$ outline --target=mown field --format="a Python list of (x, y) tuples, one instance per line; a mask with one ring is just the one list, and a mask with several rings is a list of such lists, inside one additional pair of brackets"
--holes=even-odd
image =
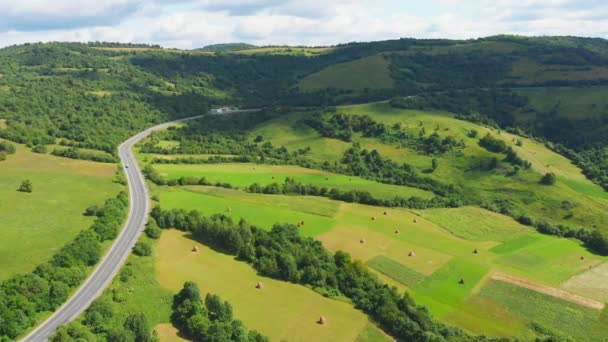
[[(18, 273), (31, 272), (35, 266), (45, 261), (67, 242), (71, 241), (78, 232), (89, 227), (93, 221), (92, 217), (82, 216), (85, 209), (92, 205), (102, 205), (106, 199), (113, 197), (121, 190), (121, 186), (112, 181), (116, 168), (115, 164), (104, 164), (56, 157), (33, 153), (23, 145), (17, 145), (17, 153), (0, 162), (0, 220), (2, 227), (0, 231), (0, 281)], [(17, 192), (22, 180), (30, 179), (33, 185), (33, 193)]]
[[(161, 285), (177, 293), (185, 281), (192, 280), (199, 285), (203, 293), (215, 293), (232, 303), (235, 315), (249, 327), (257, 330), (270, 337), (272, 341), (286, 340), (291, 341), (354, 341), (362, 334), (360, 341), (382, 341), (375, 338), (383, 335), (368, 332), (370, 324), (366, 316), (347, 303), (327, 298), (305, 287), (259, 276), (249, 265), (235, 260), (232, 256), (224, 255), (201, 245), (199, 252), (192, 252), (193, 245), (200, 245), (178, 231), (165, 231), (156, 247), (157, 253), (156, 270), (157, 278)], [(328, 324), (323, 326), (316, 323), (321, 315), (326, 317)], [(256, 288), (257, 282), (262, 282), (265, 287), (261, 290)], [(374, 339), (366, 337), (371, 335)]]
[[(277, 222), (299, 224), (301, 235), (316, 238), (332, 251), (343, 250), (365, 263), (371, 271), (388, 284), (409, 292), (418, 303), (427, 307), (434, 317), (477, 334), (513, 337), (529, 340), (547, 333), (570, 336), (580, 341), (593, 341), (608, 334), (603, 326), (606, 270), (608, 258), (597, 255), (586, 249), (580, 241), (541, 234), (507, 216), (475, 206), (428, 209), (382, 208), (309, 196), (267, 195), (244, 192), (243, 188), (253, 183), (267, 185), (291, 177), (303, 183), (337, 188), (365, 190), (379, 197), (404, 196), (431, 197), (432, 193), (413, 188), (379, 183), (356, 177), (335, 174), (293, 166), (237, 163), (233, 164), (155, 164), (154, 168), (165, 178), (194, 177), (234, 185), (236, 190), (204, 186), (151, 186), (163, 209), (180, 208), (201, 211), (205, 216), (220, 213), (231, 216), (235, 220), (244, 219), (267, 230)], [(513, 210), (553, 224), (602, 229), (602, 222), (608, 219), (608, 195), (599, 187), (587, 179), (568, 159), (549, 150), (539, 142), (453, 118), (450, 114), (395, 109), (386, 104), (373, 104), (339, 107), (337, 111), (350, 115), (368, 115), (374, 120), (390, 125), (400, 124), (405, 130), (418, 134), (423, 127), (427, 135), (434, 132), (443, 137), (450, 136), (465, 141), (465, 147), (460, 150), (432, 156), (411, 148), (354, 133), (350, 142), (324, 137), (301, 120), (311, 113), (290, 113), (259, 124), (246, 133), (252, 139), (259, 136), (277, 146), (284, 146), (290, 151), (310, 147), (307, 157), (317, 162), (340, 162), (343, 154), (355, 142), (392, 160), (410, 164), (419, 174), (453, 185), (462, 196), (473, 201), (510, 201)], [(512, 175), (503, 155), (487, 151), (477, 143), (487, 132), (502, 140), (531, 165), (530, 169), (522, 169)], [(175, 272), (175, 253), (183, 253), (186, 259), (193, 242), (182, 236), (184, 243), (169, 256), (158, 258), (168, 272)], [(547, 172), (556, 173), (557, 183), (551, 186), (541, 185), (539, 179)], [(500, 159), (495, 170), (480, 169), (479, 164), (493, 158)], [(554, 320), (549, 312), (577, 315), (573, 320)], [(140, 160), (150, 162), (155, 155), (140, 154)], [(428, 172), (433, 158), (438, 159), (438, 168)], [(238, 279), (218, 274), (214, 281), (225, 278), (238, 283)], [(235, 307), (244, 300), (235, 296)], [(180, 280), (193, 272), (184, 270)], [(477, 137), (469, 136), (472, 129), (477, 131)], [(163, 141), (168, 147), (175, 142)]]

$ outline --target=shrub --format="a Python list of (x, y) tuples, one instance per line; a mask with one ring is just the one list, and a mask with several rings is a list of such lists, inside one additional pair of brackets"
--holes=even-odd
[(541, 178), (540, 183), (544, 185), (554, 185), (556, 182), (556, 175), (553, 173), (547, 173)]
[(150, 256), (152, 253), (152, 247), (147, 243), (143, 242), (139, 241), (141, 242), (137, 242), (133, 249), (133, 251), (136, 255), (141, 256)]
[(30, 193), (33, 191), (33, 186), (31, 181), (29, 180), (23, 180), (18, 190), (19, 192)]

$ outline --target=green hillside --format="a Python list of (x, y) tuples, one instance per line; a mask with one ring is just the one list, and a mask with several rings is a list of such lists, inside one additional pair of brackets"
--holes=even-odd
[[(598, 341), (606, 338), (606, 270), (608, 250), (608, 102), (608, 44), (605, 39), (497, 36), (473, 40), (405, 39), (321, 47), (221, 44), (188, 51), (143, 44), (67, 43), (28, 44), (0, 49), (0, 217), (4, 230), (0, 234), (0, 339), (18, 339), (78, 286), (114, 237), (127, 204), (124, 195), (106, 203), (108, 214), (98, 207), (120, 189), (121, 176), (116, 174), (117, 146), (131, 135), (159, 122), (206, 113), (219, 105), (260, 109), (252, 112), (206, 116), (150, 135), (136, 147), (136, 155), (149, 182), (153, 217), (127, 265), (95, 305), (57, 335), (57, 340), (131, 340), (124, 321), (133, 313), (142, 313), (159, 336), (177, 341), (217, 329), (243, 330), (232, 318), (274, 340), (304, 340), (411, 341), (516, 341)], [(218, 294), (234, 305), (234, 316), (223, 325), (208, 321), (217, 314), (194, 304), (174, 305), (172, 296), (190, 280), (205, 292)]]

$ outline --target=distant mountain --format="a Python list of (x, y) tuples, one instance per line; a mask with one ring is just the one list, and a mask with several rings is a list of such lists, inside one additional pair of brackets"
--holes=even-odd
[(199, 49), (195, 49), (195, 51), (219, 52), (224, 52), (237, 51), (251, 49), (256, 48), (257, 46), (245, 43), (226, 43), (222, 44), (218, 44), (208, 45), (204, 47)]

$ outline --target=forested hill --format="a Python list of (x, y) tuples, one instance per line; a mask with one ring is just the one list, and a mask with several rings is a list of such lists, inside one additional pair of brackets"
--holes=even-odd
[(8, 128), (0, 131), (1, 135), (12, 140), (34, 144), (55, 142), (62, 137), (67, 143), (110, 151), (129, 134), (146, 126), (169, 118), (199, 114), (213, 105), (231, 104), (240, 106), (309, 105), (319, 106), (397, 98), (395, 104), (402, 107), (448, 110), (460, 114), (479, 112), (504, 126), (515, 126), (573, 148), (588, 148), (608, 142), (608, 102), (602, 94), (608, 83), (608, 40), (568, 37), (531, 38), (507, 36), (498, 36), (475, 40), (427, 40), (405, 39), (367, 43), (354, 43), (325, 48), (279, 47), (232, 49), (227, 52), (170, 50), (151, 45), (103, 43), (78, 44), (72, 43), (31, 44), (0, 49), (0, 118), (6, 121)]

